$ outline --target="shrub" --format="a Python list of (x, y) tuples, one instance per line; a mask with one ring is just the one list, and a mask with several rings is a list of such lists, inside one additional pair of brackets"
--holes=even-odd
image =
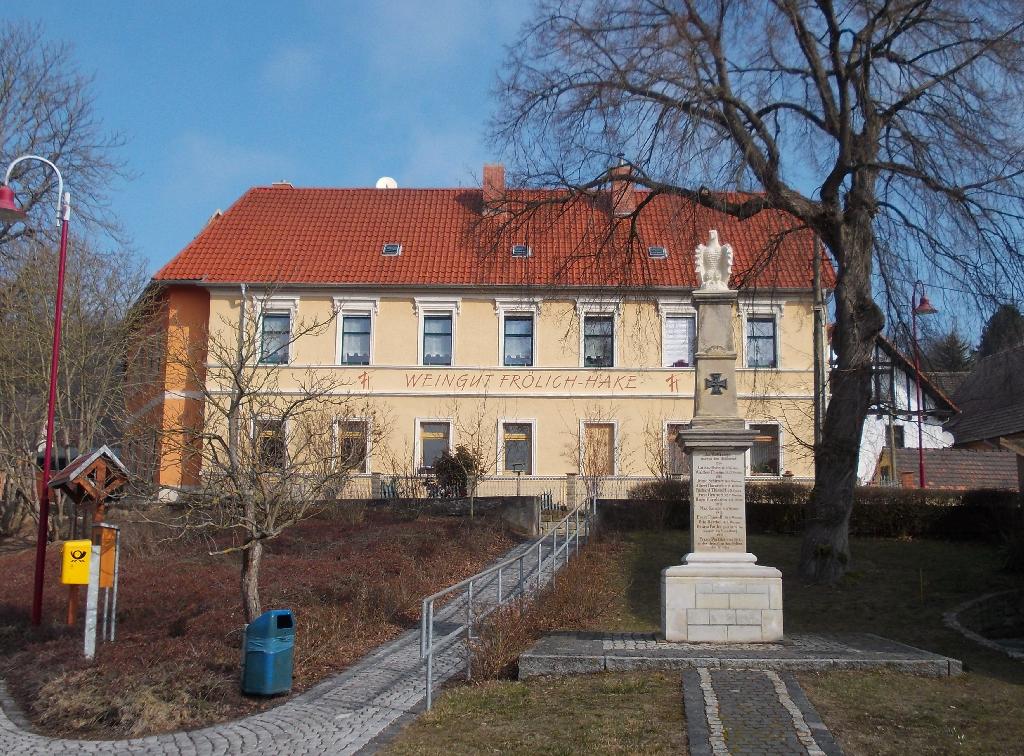
[(656, 480), (642, 482), (630, 488), (626, 497), (631, 500), (641, 500), (676, 501), (689, 499), (689, 484), (687, 480), (668, 478), (663, 478)]
[(447, 451), (441, 454), (434, 463), (434, 474), (441, 489), (453, 497), (467, 497), (470, 479), (479, 477), (482, 473), (484, 466), (481, 454), (462, 445), (458, 445), (454, 454)]
[(613, 537), (602, 536), (600, 542), (594, 541), (573, 560), (559, 572), (556, 586), (549, 585), (530, 603), (511, 602), (495, 611), (481, 623), (472, 646), (474, 680), (516, 677), (518, 657), (544, 634), (561, 630), (601, 627), (614, 619), (615, 598), (625, 590), (621, 575), (613, 568), (624, 547)]
[(666, 527), (688, 527), (689, 505), (689, 480), (663, 478), (658, 480), (645, 481), (634, 486), (627, 492), (628, 504), (618, 505), (606, 501), (602, 514), (602, 521), (610, 527), (623, 530), (638, 529), (662, 529)]
[[(1017, 533), (1024, 525), (1024, 514), (1019, 498), (1011, 492), (979, 489), (964, 492), (893, 488), (862, 487), (856, 489), (854, 506), (850, 518), (850, 535), (862, 537), (916, 538), (920, 537), (1003, 542), (1009, 565), (1018, 561), (1014, 554), (1021, 552), (1024, 561), (1024, 537)], [(676, 481), (642, 483), (630, 490), (630, 502), (603, 502), (601, 512), (603, 525), (620, 530), (689, 527), (689, 487)], [(799, 534), (803, 529), (812, 488), (808, 485), (786, 481), (748, 482), (746, 489), (746, 510), (748, 531), (754, 533)]]

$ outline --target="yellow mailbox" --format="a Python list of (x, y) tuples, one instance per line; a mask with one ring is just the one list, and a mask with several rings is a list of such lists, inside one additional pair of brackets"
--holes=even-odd
[(63, 551), (61, 580), (62, 584), (77, 585), (86, 585), (89, 581), (89, 569), (92, 546), (92, 541), (86, 539), (67, 541), (63, 544)]

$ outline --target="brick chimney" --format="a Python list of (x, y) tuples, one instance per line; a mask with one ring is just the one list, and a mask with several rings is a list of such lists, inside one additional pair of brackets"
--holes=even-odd
[(628, 180), (631, 170), (623, 155), (619, 154), (619, 164), (610, 170), (611, 180), (611, 205), (614, 217), (622, 217), (627, 216), (634, 212), (636, 208), (634, 187), (632, 182)]
[(484, 207), (483, 211), (485, 215), (491, 215), (501, 212), (500, 203), (504, 200), (505, 190), (505, 170), (503, 164), (485, 164), (483, 168), (483, 197)]

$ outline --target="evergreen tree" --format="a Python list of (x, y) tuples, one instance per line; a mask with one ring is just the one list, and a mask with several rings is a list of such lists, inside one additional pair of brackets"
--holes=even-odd
[(922, 351), (923, 361), (928, 370), (948, 372), (967, 372), (973, 367), (973, 357), (971, 344), (962, 337), (957, 328), (953, 326), (951, 330), (927, 340)]
[(978, 357), (983, 358), (1010, 348), (1024, 344), (1024, 316), (1015, 304), (1002, 304), (989, 319), (983, 329), (978, 351)]

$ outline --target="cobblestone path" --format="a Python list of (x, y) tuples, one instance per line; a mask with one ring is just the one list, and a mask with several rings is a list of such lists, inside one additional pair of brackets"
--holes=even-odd
[[(397, 720), (421, 709), (425, 695), (423, 667), (419, 655), (419, 631), (414, 629), (376, 650), (352, 667), (272, 709), (241, 720), (187, 732), (116, 741), (73, 740), (52, 738), (32, 733), (4, 689), (0, 688), (0, 753), (35, 754), (188, 754), (199, 756), (210, 754), (355, 754)], [(435, 654), (434, 667), (435, 687), (464, 669), (464, 645), (458, 642)], [(481, 610), (496, 601), (497, 577), (477, 588), (473, 606)], [(465, 615), (465, 603), (454, 601), (435, 615), (436, 622), (460, 622)], [(519, 570), (506, 570), (503, 593), (505, 597), (518, 586)], [(537, 573), (536, 560), (526, 559), (523, 579), (531, 584)], [(546, 579), (551, 568), (550, 544), (546, 544), (541, 561), (542, 573)], [(529, 542), (510, 551), (503, 560), (538, 548)]]
[(701, 668), (684, 671), (684, 701), (691, 756), (779, 756), (793, 754), (809, 756), (841, 756), (842, 752), (792, 675), (771, 670), (744, 670)]

